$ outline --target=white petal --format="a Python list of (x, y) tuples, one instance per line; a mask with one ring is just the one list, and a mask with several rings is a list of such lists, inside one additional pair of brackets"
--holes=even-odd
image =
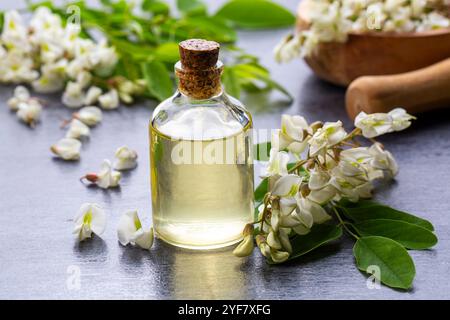
[(153, 245), (154, 235), (153, 228), (150, 228), (150, 230), (146, 232), (142, 232), (142, 234), (137, 237), (136, 237), (135, 241), (136, 245), (142, 248), (143, 249), (149, 250), (152, 246)]
[(324, 188), (328, 183), (330, 179), (330, 177), (326, 172), (322, 171), (315, 171), (310, 173), (310, 177), (309, 179), (308, 186), (310, 190), (316, 190)]
[(91, 105), (97, 102), (102, 93), (102, 91), (99, 87), (93, 86), (89, 88), (86, 94), (84, 102), (85, 105)]
[(90, 134), (90, 130), (88, 126), (87, 126), (82, 122), (76, 119), (73, 119), (70, 124), (70, 126), (66, 134), (66, 138), (70, 138), (79, 139), (83, 137), (88, 137)]
[(118, 238), (120, 243), (125, 246), (126, 245), (132, 240), (134, 240), (134, 236), (137, 229), (136, 221), (140, 222), (139, 218), (137, 214), (137, 211), (129, 211), (124, 214), (120, 217), (117, 232)]
[(267, 238), (267, 243), (271, 248), (276, 249), (282, 249), (282, 246), (278, 238), (278, 237), (272, 229)]
[(133, 169), (137, 166), (137, 162), (136, 161), (138, 157), (137, 152), (128, 148), (127, 146), (123, 146), (123, 147), (118, 148), (115, 153), (116, 160), (114, 164), (114, 168), (117, 170), (126, 170)]
[(75, 112), (74, 117), (81, 121), (85, 124), (89, 126), (93, 126), (100, 122), (102, 119), (102, 112), (100, 108), (93, 106), (88, 106), (81, 109), (76, 113)]
[(92, 215), (91, 226), (92, 231), (97, 235), (102, 235), (106, 227), (106, 215), (103, 209), (97, 205), (93, 204), (91, 208)]
[(60, 157), (65, 160), (75, 160), (79, 159), (80, 155), (81, 143), (79, 140), (68, 138), (64, 138), (60, 140), (59, 140), (56, 144), (52, 145), (50, 149), (56, 155)]
[(272, 195), (286, 197), (293, 196), (298, 192), (299, 186), (303, 178), (294, 174), (289, 174), (284, 176), (283, 176), (279, 179), (276, 182), (272, 190)]

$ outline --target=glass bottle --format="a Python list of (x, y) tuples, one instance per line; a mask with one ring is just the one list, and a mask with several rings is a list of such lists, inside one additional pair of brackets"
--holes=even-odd
[(150, 125), (150, 148), (153, 224), (157, 236), (170, 244), (191, 249), (212, 249), (231, 245), (241, 240), (243, 227), (253, 219), (253, 190), (252, 121), (251, 116), (242, 103), (224, 92), (220, 81), (223, 65), (218, 59), (220, 45), (215, 42), (197, 39), (192, 39), (179, 43), (180, 60), (175, 66), (175, 71), (178, 81), (178, 89), (173, 96), (162, 102), (154, 111)]

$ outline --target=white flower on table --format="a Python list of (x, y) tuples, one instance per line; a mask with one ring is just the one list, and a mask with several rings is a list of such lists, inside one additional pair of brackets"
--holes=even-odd
[(84, 104), (84, 99), (85, 95), (82, 87), (79, 83), (70, 81), (67, 85), (62, 97), (62, 100), (63, 104), (70, 108), (78, 108), (83, 106)]
[(347, 135), (345, 130), (342, 125), (341, 120), (336, 122), (327, 122), (320, 128), (316, 131), (312, 137), (308, 141), (310, 147), (309, 151), (311, 156), (318, 155), (322, 155), (322, 156), (326, 153), (326, 149), (335, 145), (341, 142)]
[(18, 105), (21, 103), (27, 103), (30, 99), (31, 98), (29, 90), (26, 87), (22, 86), (17, 86), (14, 90), (14, 95), (7, 101), (8, 107), (9, 105), (10, 110), (15, 111), (19, 110), (18, 109)]
[(3, 27), (0, 39), (5, 46), (10, 50), (19, 50), (22, 52), (26, 53), (31, 50), (31, 46), (28, 40), (28, 29), (23, 22), (21, 15), (15, 10), (11, 10), (4, 13), (4, 20)]
[(153, 227), (148, 231), (144, 231), (142, 224), (136, 211), (129, 211), (124, 214), (120, 217), (117, 233), (119, 241), (123, 246), (130, 244), (134, 246), (136, 245), (144, 249), (149, 250), (153, 243), (154, 236)]
[(37, 79), (32, 82), (32, 87), (36, 92), (45, 93), (52, 93), (60, 91), (64, 88), (65, 79), (66, 79), (65, 71), (67, 67), (68, 61), (65, 59), (61, 59), (53, 63), (49, 63), (45, 64), (41, 67), (41, 76)]
[(92, 86), (87, 90), (84, 102), (85, 105), (91, 105), (97, 102), (102, 93), (102, 91), (99, 87), (93, 86)]
[(105, 159), (101, 165), (100, 171), (97, 173), (90, 173), (81, 178), (85, 179), (103, 189), (118, 187), (121, 177), (121, 172), (113, 170), (110, 160)]
[(99, 236), (103, 233), (106, 227), (106, 221), (107, 223), (106, 215), (102, 208), (98, 205), (94, 203), (86, 203), (81, 206), (75, 218), (75, 227), (73, 233), (77, 235), (79, 242), (91, 237), (93, 233)]
[(119, 97), (118, 93), (116, 89), (112, 89), (106, 93), (102, 95), (98, 98), (100, 105), (103, 109), (109, 110), (118, 108), (119, 106)]
[(137, 152), (131, 149), (126, 146), (122, 146), (116, 150), (115, 155), (116, 160), (114, 163), (114, 169), (119, 170), (127, 170), (134, 169), (137, 165), (137, 160), (138, 156)]
[(23, 102), (19, 103), (17, 108), (17, 112), (16, 114), (19, 119), (28, 125), (32, 127), (39, 121), (42, 110), (42, 106), (40, 104), (37, 100), (30, 100), (27, 102)]
[(77, 75), (76, 82), (84, 89), (89, 86), (93, 78), (91, 73), (87, 71), (82, 71)]
[(57, 144), (52, 145), (50, 149), (55, 155), (65, 160), (78, 160), (80, 157), (80, 152), (82, 144), (79, 140), (71, 138), (64, 138), (60, 140), (56, 143)]
[(69, 138), (80, 139), (84, 137), (88, 137), (90, 134), (90, 128), (85, 124), (79, 120), (77, 119), (72, 119), (68, 130), (66, 134), (66, 138)]
[(33, 69), (33, 60), (26, 55), (22, 52), (15, 49), (9, 51), (5, 57), (0, 61), (0, 81), (7, 83), (27, 83), (32, 81), (38, 78), (39, 74), (36, 70)]
[(94, 126), (100, 122), (101, 122), (102, 118), (102, 112), (100, 108), (93, 106), (89, 106), (81, 108), (78, 112), (77, 112), (73, 114), (73, 118), (80, 120), (82, 122), (88, 126)]

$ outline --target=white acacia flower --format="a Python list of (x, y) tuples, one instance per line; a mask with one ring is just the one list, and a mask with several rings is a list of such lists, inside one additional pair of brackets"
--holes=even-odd
[(348, 199), (353, 202), (359, 201), (359, 198), (370, 198), (372, 195), (373, 186), (369, 179), (368, 175), (351, 176), (347, 176), (342, 172), (341, 167), (335, 167), (332, 171), (332, 177), (330, 182), (338, 191), (336, 195), (337, 198), (344, 197)]
[(61, 158), (65, 160), (78, 160), (80, 157), (80, 152), (82, 144), (79, 140), (70, 138), (64, 138), (60, 140), (59, 140), (56, 144), (52, 145), (50, 149), (54, 154)]
[(30, 93), (28, 89), (26, 87), (22, 86), (17, 86), (14, 90), (14, 95), (7, 102), (8, 105), (11, 111), (17, 111), (20, 103), (27, 103), (31, 97), (30, 98)]
[(19, 119), (28, 125), (33, 126), (39, 121), (42, 110), (42, 106), (40, 104), (37, 100), (30, 100), (27, 102), (23, 102), (19, 103), (17, 108), (17, 112), (16, 114)]
[(75, 82), (69, 82), (67, 85), (62, 97), (62, 101), (64, 105), (68, 106), (70, 108), (78, 108), (84, 105), (84, 94), (82, 86), (79, 83)]
[(276, 46), (273, 51), (275, 58), (276, 62), (283, 63), (288, 62), (292, 60), (300, 54), (302, 43), (302, 36), (299, 32), (299, 34), (293, 35), (290, 34), (283, 38)]
[(9, 83), (28, 83), (38, 78), (39, 74), (34, 68), (32, 59), (28, 57), (21, 52), (17, 52), (16, 50), (10, 50), (0, 63), (1, 78), (2, 82)]
[(302, 197), (297, 197), (297, 206), (296, 211), (292, 213), (291, 217), (298, 221), (298, 225), (294, 226), (292, 228), (297, 234), (301, 235), (308, 234), (313, 224), (320, 224), (331, 219), (324, 208), (320, 205), (306, 198)]
[(84, 89), (89, 86), (92, 80), (92, 75), (90, 72), (86, 71), (82, 71), (77, 75), (76, 82), (80, 85), (82, 89)]
[(322, 155), (326, 152), (326, 148), (331, 147), (339, 143), (348, 135), (342, 126), (341, 120), (336, 122), (327, 122), (320, 128), (316, 131), (312, 137), (308, 142), (310, 146), (309, 152), (311, 156), (322, 154)]
[(110, 161), (105, 159), (102, 164), (99, 172), (97, 175), (97, 179), (94, 183), (99, 187), (104, 189), (111, 188), (119, 186), (119, 184), (121, 177), (121, 173), (117, 171), (113, 170), (112, 166)]
[(111, 75), (115, 67), (118, 60), (118, 56), (114, 47), (108, 47), (105, 39), (102, 39), (96, 47), (90, 54), (90, 60), (94, 68), (95, 73), (101, 77), (105, 77)]
[(89, 127), (79, 120), (77, 119), (72, 119), (68, 130), (66, 134), (66, 138), (69, 138), (80, 139), (84, 137), (88, 137), (90, 135), (90, 131)]
[(68, 63), (66, 59), (62, 59), (56, 62), (44, 64), (41, 68), (41, 75), (39, 78), (32, 82), (33, 89), (37, 92), (44, 93), (52, 93), (60, 91), (64, 88), (65, 78), (65, 71)]
[(389, 114), (383, 113), (366, 114), (365, 112), (360, 112), (355, 119), (354, 123), (355, 127), (360, 128), (364, 137), (369, 138), (373, 138), (384, 134), (392, 131), (392, 118)]
[(102, 93), (102, 91), (99, 87), (93, 86), (91, 86), (87, 91), (84, 102), (85, 105), (91, 105), (97, 102)]
[(331, 177), (329, 173), (322, 170), (316, 170), (311, 172), (309, 177), (308, 186), (311, 191), (310, 192), (307, 197), (308, 199), (313, 201), (319, 204), (324, 204), (331, 200), (336, 194), (336, 190), (330, 183)]
[(102, 118), (102, 112), (100, 108), (93, 106), (89, 106), (81, 108), (78, 112), (77, 112), (73, 114), (74, 118), (79, 120), (85, 124), (89, 126), (94, 126), (100, 122), (101, 122)]
[(275, 149), (271, 149), (270, 152), (270, 157), (269, 162), (267, 166), (265, 174), (262, 176), (266, 176), (280, 175), (282, 176), (288, 174), (287, 165), (289, 161), (289, 157), (288, 153), (283, 151), (279, 151)]
[(302, 177), (299, 176), (294, 174), (289, 174), (283, 176), (276, 181), (271, 191), (271, 194), (275, 196), (286, 197), (292, 197), (296, 195), (298, 193), (299, 187), (302, 181)]
[(134, 169), (137, 165), (137, 160), (138, 156), (136, 151), (130, 149), (126, 146), (122, 146), (116, 150), (115, 155), (116, 160), (114, 163), (114, 169), (119, 170), (127, 170)]
[(375, 142), (369, 149), (369, 151), (373, 157), (370, 162), (370, 165), (375, 168), (382, 170), (388, 173), (388, 177), (395, 177), (398, 173), (398, 166), (396, 161), (390, 152), (382, 148), (381, 144)]
[(20, 50), (23, 52), (28, 52), (32, 49), (27, 37), (28, 36), (28, 32), (27, 28), (23, 22), (21, 15), (15, 10), (11, 10), (4, 13), (2, 33), (0, 38), (3, 44), (10, 50)]
[(304, 151), (307, 145), (307, 135), (311, 133), (311, 130), (306, 121), (303, 117), (297, 115), (295, 116), (283, 115), (282, 120), (281, 129), (279, 137), (279, 147), (281, 150), (286, 149), (295, 154), (299, 154)]
[(98, 205), (94, 203), (86, 203), (81, 206), (75, 218), (75, 227), (73, 231), (78, 237), (79, 241), (82, 241), (88, 238), (91, 238), (92, 233), (99, 235), (103, 234), (106, 227), (106, 215), (102, 208)]
[(411, 120), (415, 120), (417, 118), (407, 113), (404, 109), (400, 108), (396, 108), (394, 109), (388, 113), (391, 116), (392, 120), (392, 129), (395, 131), (399, 131), (403, 130), (407, 128), (411, 125)]
[(119, 98), (117, 90), (113, 89), (110, 90), (110, 91), (100, 96), (99, 97), (98, 99), (101, 107), (108, 110), (115, 109), (119, 107)]
[(263, 255), (264, 256), (270, 259), (274, 262), (277, 263), (281, 263), (285, 261), (289, 258), (289, 254), (288, 252), (275, 249), (271, 248), (264, 237), (260, 235), (259, 234), (256, 238), (256, 240), (257, 244), (260, 250)]
[(117, 233), (119, 241), (123, 246), (130, 244), (134, 246), (135, 245), (148, 250), (150, 249), (153, 243), (154, 236), (152, 227), (148, 232), (143, 230), (141, 222), (137, 213), (137, 211), (129, 211), (124, 214), (120, 217)]

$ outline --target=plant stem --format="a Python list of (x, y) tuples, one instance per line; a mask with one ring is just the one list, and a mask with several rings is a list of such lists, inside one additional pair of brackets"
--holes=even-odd
[(295, 164), (295, 166), (289, 169), (288, 172), (290, 173), (296, 170), (306, 163), (307, 161), (308, 160), (303, 160)]
[(353, 232), (346, 226), (346, 222), (342, 219), (338, 211), (335, 206), (332, 206), (332, 208), (341, 225), (343, 226), (346, 231), (356, 239), (360, 239), (358, 238), (360, 237)]

